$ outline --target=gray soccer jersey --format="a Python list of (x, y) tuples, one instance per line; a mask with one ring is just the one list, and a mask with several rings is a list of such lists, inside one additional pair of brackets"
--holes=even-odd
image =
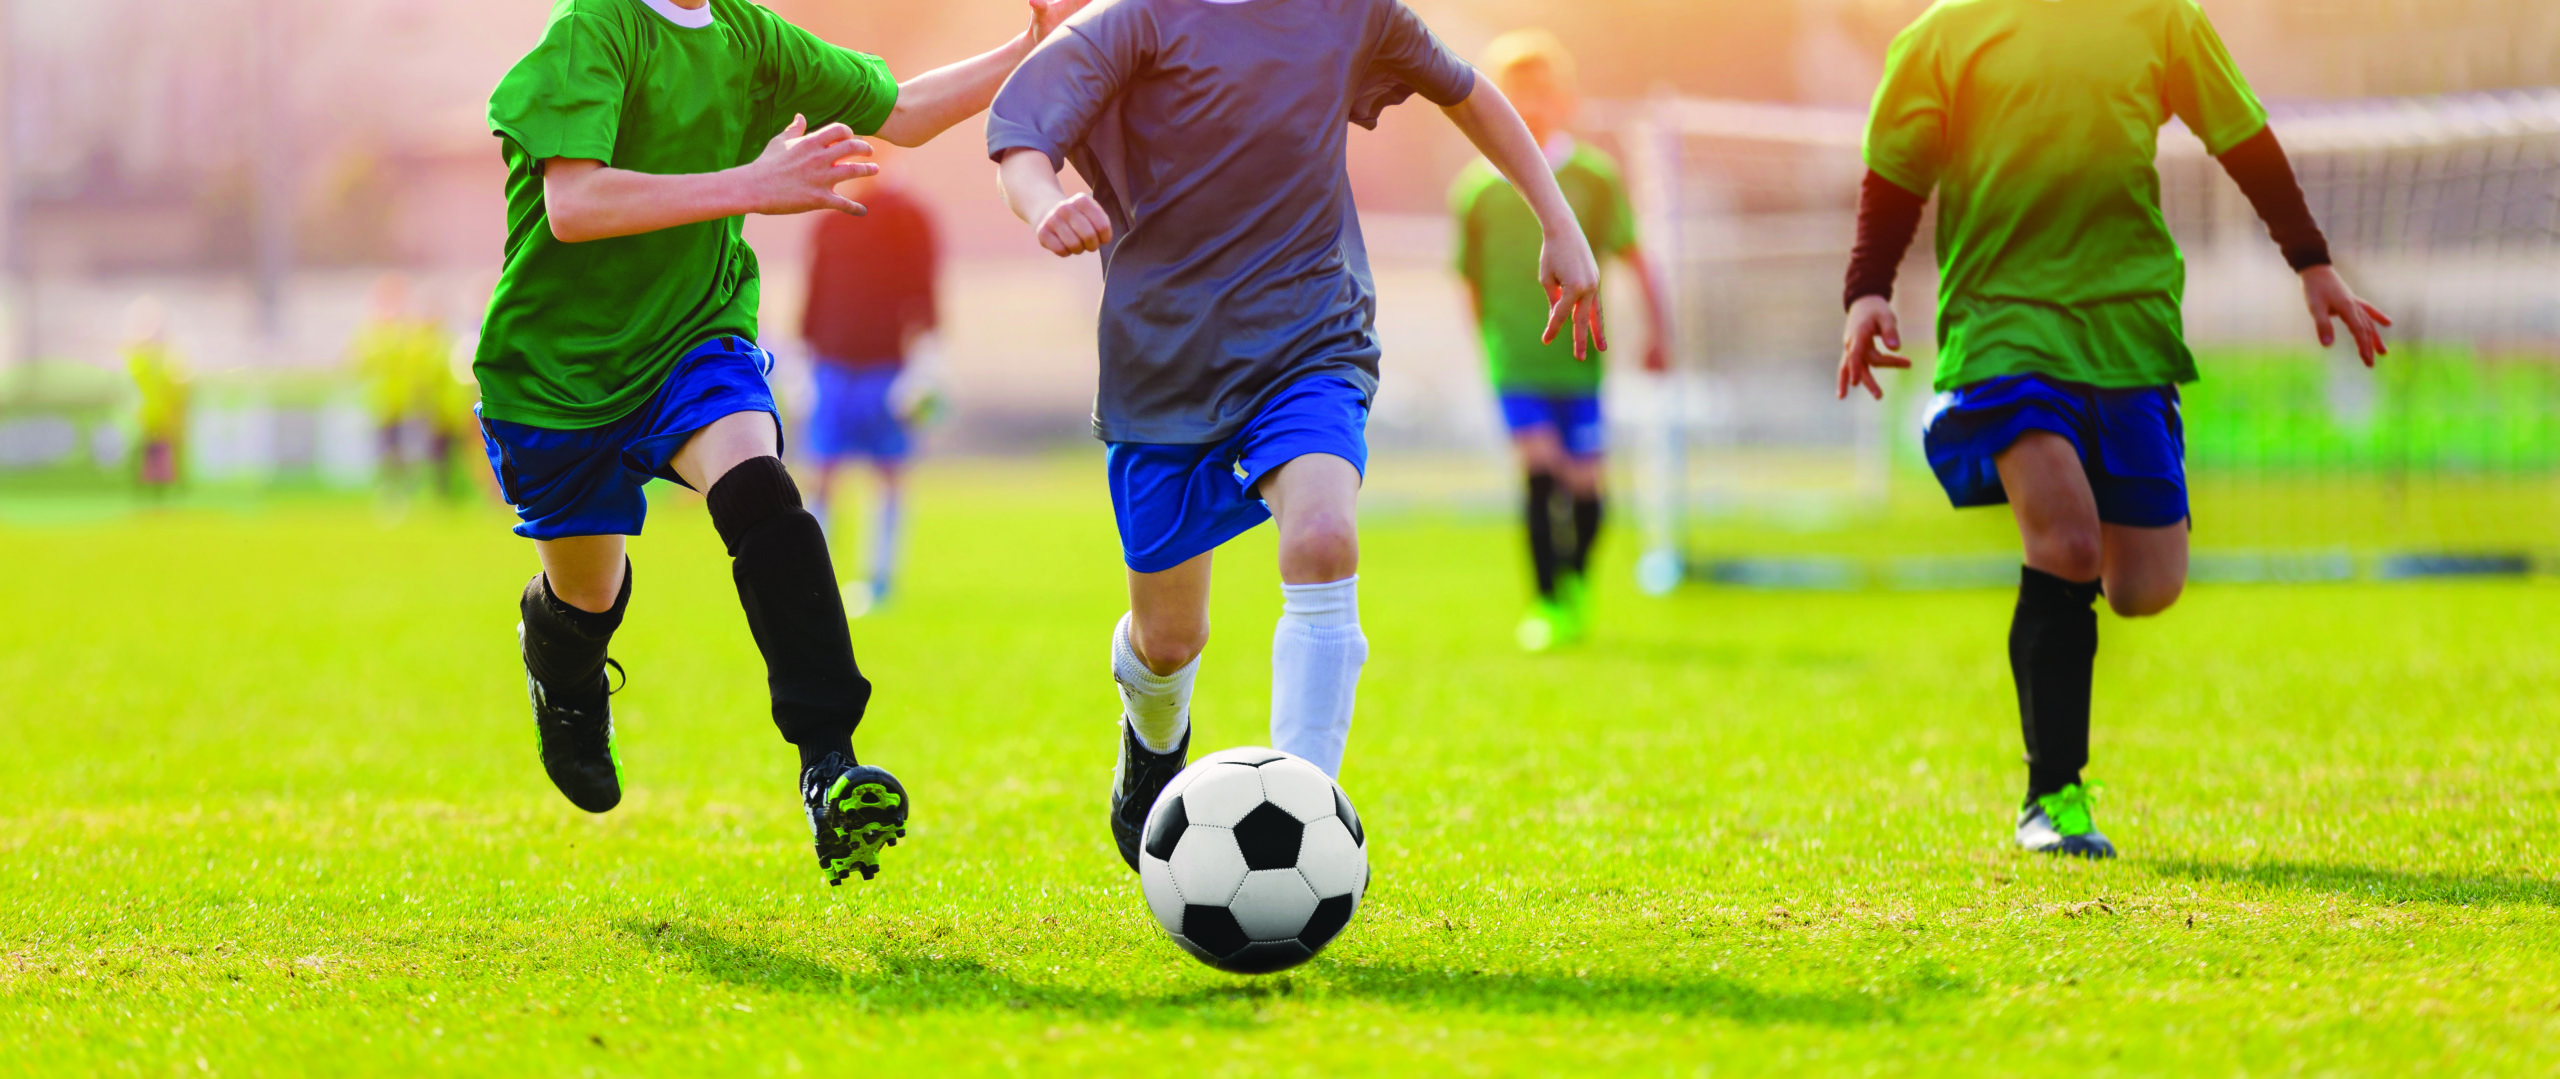
[(1332, 375), (1374, 393), (1378, 366), (1373, 288), (1345, 167), (1348, 123), (1373, 126), (1381, 111), (1415, 93), (1444, 106), (1462, 103), (1474, 90), (1475, 76), (1400, 0), (1100, 0), (1043, 43), (1001, 90), (987, 123), (991, 156), (1028, 148), (1075, 166), (1113, 222), (1100, 329), (1101, 383), (1093, 422), (1107, 441), (1194, 444), (1222, 440), (1243, 426), (1272, 395), (1307, 377)]

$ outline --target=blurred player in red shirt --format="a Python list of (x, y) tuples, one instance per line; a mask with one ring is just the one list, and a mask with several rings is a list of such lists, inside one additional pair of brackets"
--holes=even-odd
[(930, 386), (909, 364), (920, 339), (937, 328), (937, 238), (928, 211), (920, 200), (897, 187), (873, 178), (846, 184), (845, 193), (868, 208), (865, 216), (822, 215), (816, 227), (802, 335), (812, 353), (815, 402), (808, 418), (804, 444), (818, 465), (812, 511), (822, 523), (831, 523), (829, 512), (841, 464), (854, 459), (869, 461), (879, 485), (867, 579), (845, 584), (847, 612), (859, 616), (888, 595), (897, 560), (903, 467), (912, 452), (912, 427), (933, 405)]

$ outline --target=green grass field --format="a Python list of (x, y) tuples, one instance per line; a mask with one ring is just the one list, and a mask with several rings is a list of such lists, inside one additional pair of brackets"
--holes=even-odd
[[(699, 509), (671, 500), (638, 543), (635, 612), (616, 650), (633, 677), (617, 704), (630, 797), (610, 816), (582, 815), (553, 793), (534, 759), (510, 626), (532, 555), (495, 510), (420, 512), (388, 525), (369, 503), (310, 500), (129, 515), (24, 509), (0, 536), (0, 1073), (31, 1074), (1374, 1074), (2535, 1074), (2560, 1068), (2560, 585), (2544, 581), (2199, 588), (2165, 621), (2105, 624), (2096, 776), (2109, 784), (2100, 819), (2128, 855), (2111, 865), (2058, 864), (2004, 846), (2022, 774), (2004, 655), (2006, 593), (1689, 593), (1647, 601), (1609, 573), (1599, 640), (1572, 654), (1525, 658), (1507, 643), (1523, 591), (1507, 523), (1403, 508), (1372, 514), (1363, 575), (1372, 649), (1346, 783), (1370, 828), (1375, 881), (1359, 921), (1315, 964), (1258, 981), (1213, 973), (1156, 931), (1102, 826), (1114, 711), (1105, 658), (1120, 585), (1097, 471), (942, 469), (924, 478), (911, 576), (897, 606), (855, 627), (879, 694), (861, 746), (915, 792), (914, 834), (870, 886), (822, 887), (723, 558)], [(1267, 530), (1231, 549), (1198, 705), (1202, 748), (1261, 742), (1275, 591)]]

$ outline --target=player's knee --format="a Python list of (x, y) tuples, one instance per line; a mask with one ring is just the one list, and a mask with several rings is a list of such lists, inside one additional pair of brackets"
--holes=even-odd
[(1603, 493), (1604, 473), (1602, 462), (1595, 458), (1579, 461), (1564, 474), (1565, 485), (1569, 493), (1578, 498), (1597, 498)]
[(2110, 608), (2120, 617), (2141, 618), (2154, 616), (2163, 613), (2175, 604), (2182, 595), (2184, 581), (2180, 579), (2166, 579), (2109, 586), (2107, 596)]
[(1281, 558), (1285, 575), (1297, 583), (1320, 583), (1344, 579), (1358, 573), (1358, 541), (1355, 523), (1347, 517), (1328, 516), (1307, 522), (1283, 537)]
[(2029, 563), (2038, 569), (2068, 581), (2083, 582), (2097, 579), (2103, 570), (2103, 545), (2101, 536), (2096, 530), (2065, 527), (2048, 531), (2033, 538), (2028, 545)]
[(1139, 627), (1133, 642), (1141, 660), (1150, 670), (1159, 675), (1169, 675), (1189, 665), (1204, 652), (1209, 637), (1209, 625), (1204, 621), (1192, 625), (1169, 627)]

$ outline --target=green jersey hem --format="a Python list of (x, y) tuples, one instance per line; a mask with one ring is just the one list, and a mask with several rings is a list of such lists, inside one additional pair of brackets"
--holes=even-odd
[(529, 137), (515, 127), (492, 119), (489, 124), (492, 134), (516, 145), (527, 156), (535, 173), (539, 175), (544, 161), (554, 158), (595, 160), (611, 167), (616, 148), (610, 140), (574, 139), (555, 138), (539, 140)]

